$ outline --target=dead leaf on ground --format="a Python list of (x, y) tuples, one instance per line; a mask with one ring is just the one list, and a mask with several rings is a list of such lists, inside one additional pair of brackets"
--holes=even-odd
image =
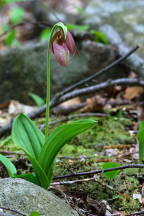
[(130, 100), (131, 100), (140, 96), (144, 91), (144, 89), (141, 87), (130, 87), (126, 88), (124, 95), (124, 98)]
[(8, 112), (11, 116), (15, 116), (20, 113), (23, 112), (24, 114), (28, 114), (36, 110), (38, 108), (36, 107), (35, 107), (27, 105), (22, 104), (15, 100), (11, 100), (11, 101), (8, 108)]
[(86, 106), (80, 110), (82, 111), (80, 112), (92, 112), (99, 111), (103, 111), (106, 101), (107, 100), (103, 97), (99, 95), (96, 95), (96, 96), (89, 98), (86, 100)]

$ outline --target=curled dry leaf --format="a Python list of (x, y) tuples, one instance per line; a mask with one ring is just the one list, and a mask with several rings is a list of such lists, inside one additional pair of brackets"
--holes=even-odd
[(126, 89), (124, 94), (124, 98), (127, 99), (131, 100), (136, 98), (140, 96), (144, 91), (144, 89), (141, 87), (129, 87), (127, 88)]
[(96, 96), (89, 98), (86, 100), (86, 106), (80, 110), (82, 111), (80, 112), (90, 112), (99, 111), (103, 111), (105, 105), (106, 99), (100, 96), (101, 95), (96, 95)]

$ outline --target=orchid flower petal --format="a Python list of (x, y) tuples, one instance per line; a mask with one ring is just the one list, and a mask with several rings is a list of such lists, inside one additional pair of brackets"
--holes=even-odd
[(67, 66), (69, 62), (69, 51), (66, 45), (64, 44), (61, 45), (57, 43), (53, 43), (53, 52), (56, 59), (58, 63), (62, 66)]
[(65, 40), (66, 44), (67, 48), (68, 48), (70, 53), (73, 54), (77, 53), (76, 52), (76, 47), (75, 42), (71, 33), (69, 31), (67, 34), (66, 42)]

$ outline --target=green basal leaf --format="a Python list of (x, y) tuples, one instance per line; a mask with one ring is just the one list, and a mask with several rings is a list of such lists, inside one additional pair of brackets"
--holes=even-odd
[(32, 178), (32, 175), (28, 176), (26, 177), (28, 177), (30, 181), (34, 181), (42, 187), (47, 189), (50, 183), (52, 177), (54, 162), (56, 156), (59, 151), (67, 141), (86, 130), (95, 124), (95, 121), (91, 120), (83, 120), (77, 121), (64, 125), (61, 126), (55, 129), (55, 130), (47, 139), (45, 143), (44, 144), (45, 139), (43, 134), (28, 117), (23, 114), (20, 114), (14, 121), (12, 129), (12, 138), (15, 143), (24, 150), (28, 158), (32, 164), (32, 166), (34, 170), (36, 178)]
[(17, 171), (15, 167), (11, 161), (7, 158), (1, 154), (0, 155), (0, 162), (5, 166), (10, 177), (14, 177), (16, 175)]
[(43, 134), (36, 126), (32, 120), (30, 119), (25, 115), (21, 113), (16, 118), (13, 123), (12, 130), (12, 138), (15, 144), (17, 145), (30, 155), (35, 158), (38, 158), (41, 151), (41, 149), (45, 141), (45, 138)]
[(44, 99), (33, 93), (29, 93), (29, 95), (34, 101), (38, 107), (40, 107), (45, 104), (45, 103)]
[(39, 185), (46, 189), (47, 189), (49, 185), (49, 181), (47, 176), (46, 175), (45, 171), (44, 170), (41, 166), (39, 162), (40, 161), (38, 161), (33, 157), (31, 155), (27, 154), (28, 159), (29, 159), (32, 164), (32, 166), (36, 175), (37, 179), (37, 180), (39, 183)]
[(48, 179), (51, 179), (52, 172), (51, 171), (52, 168), (50, 167), (53, 165), (55, 158), (57, 154), (60, 150), (66, 143), (68, 141), (77, 135), (83, 132), (94, 125), (96, 121), (92, 120), (80, 120), (67, 124), (63, 125), (55, 129), (50, 135), (47, 139), (46, 142), (42, 148), (42, 150), (40, 154), (39, 161), (42, 167), (46, 173), (48, 177)]
[(14, 142), (14, 143), (24, 150), (29, 160), (32, 164), (32, 166), (36, 175), (37, 181), (39, 182), (38, 184), (43, 187), (46, 188), (48, 187), (48, 179), (43, 169), (40, 165), (38, 161), (39, 154), (44, 143), (45, 138), (43, 134), (35, 125), (32, 120), (31, 121), (28, 117), (21, 113), (22, 114), (19, 114), (14, 121), (12, 129), (12, 138)]
[(139, 159), (140, 161), (144, 161), (144, 121), (141, 121), (139, 127), (139, 131), (137, 135), (139, 144)]
[[(120, 170), (114, 170), (116, 171), (112, 171), (103, 173), (104, 177), (108, 179), (114, 179), (120, 172)], [(122, 166), (120, 164), (113, 162), (105, 162), (107, 163), (103, 163), (102, 168), (103, 169), (105, 169), (117, 167)]]

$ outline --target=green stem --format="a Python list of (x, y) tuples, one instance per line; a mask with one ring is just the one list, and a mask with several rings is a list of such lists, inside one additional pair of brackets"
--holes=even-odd
[(47, 75), (46, 73), (47, 79), (47, 84), (46, 99), (46, 122), (45, 135), (47, 139), (49, 132), (49, 120), (50, 104), (50, 51), (49, 47), (50, 47), (48, 44), (47, 57)]
[(61, 29), (63, 31), (65, 39), (67, 34), (67, 29), (63, 23), (59, 22), (60, 23), (55, 24), (52, 29), (51, 31), (50, 38), (48, 43), (47, 58), (47, 75), (46, 73), (47, 78), (47, 82), (46, 85), (47, 83), (46, 98), (46, 118), (45, 125), (46, 123), (45, 130), (45, 138), (47, 138), (49, 134), (49, 121), (50, 105), (50, 78), (51, 78), (50, 74), (51, 76), (50, 72), (51, 74), (50, 67), (50, 46), (52, 42), (52, 38), (53, 34), (54, 33), (56, 29)]

